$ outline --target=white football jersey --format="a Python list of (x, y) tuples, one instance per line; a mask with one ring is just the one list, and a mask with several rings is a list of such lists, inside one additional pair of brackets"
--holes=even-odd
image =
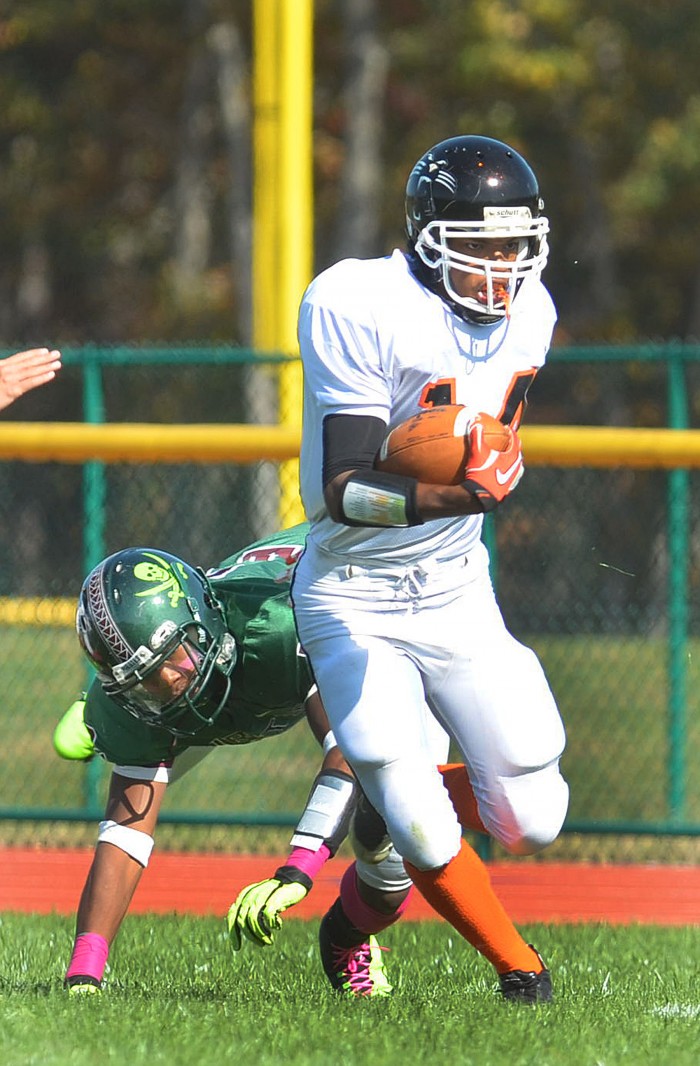
[(398, 249), (391, 256), (370, 260), (345, 259), (323, 272), (311, 284), (303, 297), (299, 317), (299, 342), (304, 371), (304, 409), (300, 470), (302, 499), (311, 525), (310, 541), (314, 545), (356, 561), (410, 563), (432, 556), (444, 561), (465, 555), (479, 541), (483, 519), (480, 515), (432, 520), (416, 527), (383, 529), (350, 527), (336, 523), (328, 516), (322, 492), (322, 422), (328, 414), (358, 414), (379, 417), (391, 428), (425, 408), (447, 403), (465, 404), (470, 413), (486, 412), (509, 421), (520, 407), (529, 384), (546, 359), (557, 315), (549, 293), (539, 280), (525, 279), (512, 304), (510, 317), (490, 325), (474, 326), (455, 315), (441, 298), (424, 287), (412, 274), (405, 255)]

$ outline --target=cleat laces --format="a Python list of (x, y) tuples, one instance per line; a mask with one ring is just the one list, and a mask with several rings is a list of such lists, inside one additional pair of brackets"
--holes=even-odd
[(332, 946), (334, 968), (343, 990), (355, 996), (388, 996), (392, 990), (385, 973), (380, 952), (389, 950), (379, 945), (372, 936), (368, 942), (348, 948), (343, 948), (336, 945)]

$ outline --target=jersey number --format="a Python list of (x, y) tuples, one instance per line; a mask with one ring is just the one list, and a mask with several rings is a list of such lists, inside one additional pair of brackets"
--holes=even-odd
[(441, 379), (436, 382), (432, 382), (425, 386), (421, 394), (419, 401), (419, 407), (424, 408), (430, 408), (447, 405), (452, 405), (456, 403), (456, 381), (453, 377), (449, 379)]

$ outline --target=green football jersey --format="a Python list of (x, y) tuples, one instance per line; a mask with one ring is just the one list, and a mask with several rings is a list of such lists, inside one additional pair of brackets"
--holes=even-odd
[(303, 550), (308, 524), (302, 524), (245, 547), (207, 573), (225, 609), (229, 629), (236, 641), (238, 654), (229, 701), (214, 723), (201, 729), (194, 737), (175, 737), (163, 729), (143, 723), (109, 698), (96, 679), (89, 688), (84, 717), (98, 753), (117, 765), (150, 766), (169, 761), (189, 747), (249, 743), (286, 731), (304, 717), (304, 702), (313, 683), (308, 662), (299, 645), (289, 593), (294, 564)]

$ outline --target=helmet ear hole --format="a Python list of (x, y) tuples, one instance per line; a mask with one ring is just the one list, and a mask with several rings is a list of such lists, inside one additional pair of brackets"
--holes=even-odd
[(159, 651), (177, 631), (177, 627), (173, 621), (168, 619), (158, 626), (151, 635), (149, 642), (149, 646), (153, 652)]

